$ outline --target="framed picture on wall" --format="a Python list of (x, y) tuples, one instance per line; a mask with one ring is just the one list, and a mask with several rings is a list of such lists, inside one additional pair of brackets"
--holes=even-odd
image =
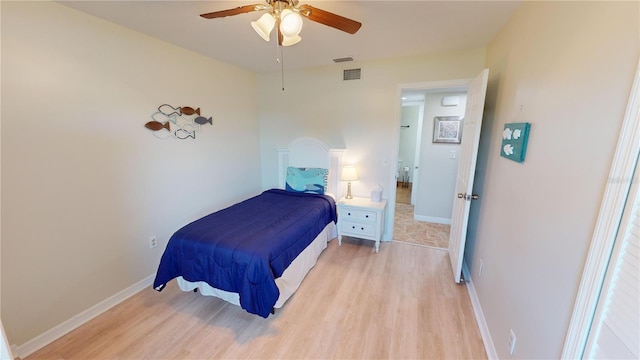
[(463, 118), (462, 116), (442, 116), (440, 117), (434, 117), (433, 143), (442, 143), (461, 144), (462, 129), (463, 130), (462, 124)]

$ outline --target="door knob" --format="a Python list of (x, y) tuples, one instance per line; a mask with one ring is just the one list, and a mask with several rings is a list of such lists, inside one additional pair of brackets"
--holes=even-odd
[(477, 200), (479, 197), (479, 195), (475, 194), (471, 194), (471, 195), (464, 193), (458, 193), (457, 196), (460, 199), (464, 199), (468, 201), (473, 200)]

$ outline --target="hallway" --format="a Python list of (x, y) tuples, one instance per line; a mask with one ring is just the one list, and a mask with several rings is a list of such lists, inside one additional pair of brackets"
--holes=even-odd
[(411, 191), (411, 187), (404, 188), (402, 187), (397, 187), (396, 192), (396, 207), (395, 211), (393, 240), (439, 248), (448, 248), (448, 242), (450, 230), (450, 225), (425, 222), (414, 220), (414, 206), (410, 204)]

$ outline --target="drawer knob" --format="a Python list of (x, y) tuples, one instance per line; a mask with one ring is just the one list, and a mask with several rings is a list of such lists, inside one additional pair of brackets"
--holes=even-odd
[(355, 226), (352, 226), (352, 229), (355, 229)]
[(361, 227), (361, 230), (364, 230), (364, 227)]
[(369, 218), (369, 215), (365, 215), (366, 218)]

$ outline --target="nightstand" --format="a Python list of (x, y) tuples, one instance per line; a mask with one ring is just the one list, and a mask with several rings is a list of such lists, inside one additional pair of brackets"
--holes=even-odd
[(373, 202), (367, 198), (355, 197), (351, 199), (343, 198), (337, 202), (338, 220), (338, 242), (340, 246), (342, 242), (342, 236), (347, 236), (371, 240), (375, 241), (375, 251), (379, 253), (380, 242), (384, 228), (385, 212), (387, 201), (383, 200), (380, 202)]

